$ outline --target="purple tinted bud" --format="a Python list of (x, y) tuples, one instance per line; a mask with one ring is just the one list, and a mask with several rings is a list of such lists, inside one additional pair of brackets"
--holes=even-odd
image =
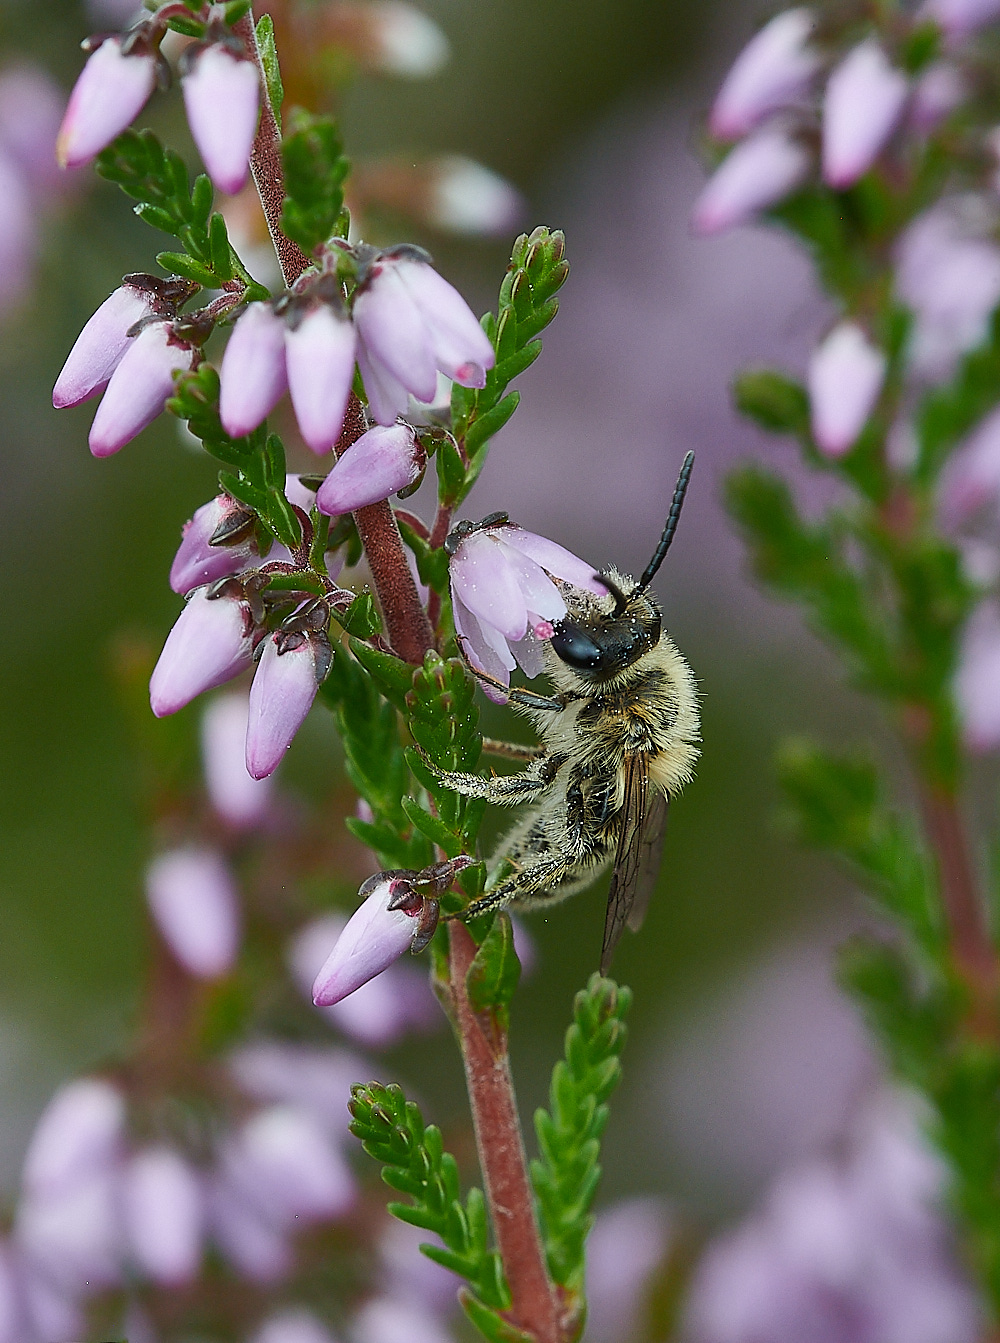
[(249, 158), (256, 130), (260, 102), (259, 79), (255, 63), (236, 56), (221, 46), (212, 44), (194, 57), (192, 65), (181, 79), (186, 112), (192, 135), (213, 184), (220, 190), (232, 195), (238, 193), (246, 183), (249, 170)]
[(220, 416), (227, 433), (237, 438), (248, 434), (264, 420), (287, 389), (285, 346), (286, 324), (267, 303), (252, 303), (235, 324), (224, 354), (220, 371)]
[(973, 431), (949, 458), (941, 474), (938, 500), (940, 517), (944, 526), (950, 530), (959, 528), (987, 506), (994, 507), (1000, 497), (1000, 409), (994, 409)]
[(994, 602), (983, 602), (977, 607), (964, 632), (958, 669), (955, 678), (954, 689), (965, 741), (970, 750), (980, 753), (995, 750), (1000, 744), (1000, 610)]
[(909, 92), (909, 84), (905, 75), (891, 65), (876, 39), (868, 39), (854, 48), (835, 69), (828, 78), (823, 113), (822, 169), (824, 180), (833, 187), (843, 189), (857, 181), (872, 165), (888, 141), (901, 117)]
[(103, 391), (132, 341), (127, 333), (132, 326), (153, 313), (152, 292), (124, 283), (99, 307), (83, 328), (63, 366), (53, 391), (53, 405), (57, 408), (74, 406)]
[(6, 69), (0, 77), (0, 144), (24, 175), (26, 181), (34, 192), (48, 194), (63, 183), (55, 157), (55, 147), (58, 130), (65, 108), (64, 95), (48, 74), (38, 66), (24, 65)]
[(191, 974), (199, 978), (212, 979), (225, 974), (232, 966), (238, 952), (240, 937), (240, 914), (238, 897), (224, 859), (214, 849), (177, 849), (160, 855), (149, 866), (146, 876), (146, 892), (149, 906), (160, 932), (181, 965)]
[(31, 268), (36, 248), (36, 211), (23, 171), (0, 146), (0, 310), (13, 306), (23, 298), (29, 286)]
[[(465, 650), (474, 666), (507, 685), (516, 660), (530, 676), (539, 674), (543, 665), (539, 641), (552, 637), (552, 625), (566, 615), (566, 606), (549, 574), (604, 597), (608, 591), (594, 579), (594, 569), (556, 544), (516, 526), (505, 524), (472, 532), (459, 542), (450, 564), (451, 590), (457, 632), (466, 639)], [(502, 703), (504, 696), (486, 686), (486, 694)]]
[(883, 384), (887, 365), (885, 355), (869, 342), (865, 333), (856, 323), (845, 321), (834, 328), (811, 356), (808, 375), (813, 435), (822, 451), (833, 457), (842, 456), (854, 444), (875, 406)]
[(223, 493), (198, 509), (182, 530), (182, 541), (173, 561), (170, 572), (170, 585), (177, 594), (185, 595), (193, 589), (240, 572), (256, 554), (252, 526), (238, 545), (211, 545), (210, 541), (224, 522), (248, 518), (247, 511), (228, 495)]
[(319, 455), (330, 451), (339, 436), (353, 379), (356, 342), (355, 330), (350, 321), (337, 315), (329, 305), (321, 303), (309, 310), (294, 330), (287, 330), (285, 338), (289, 388), (300, 432), (307, 445)]
[(125, 129), (146, 103), (156, 83), (156, 58), (151, 54), (122, 55), (122, 38), (113, 35), (107, 39), (90, 55), (72, 91), (57, 141), (57, 157), (61, 167), (76, 167), (92, 159)]
[(466, 387), (484, 387), (487, 370), (496, 362), (492, 344), (459, 293), (425, 262), (405, 257), (382, 256), (373, 263), (368, 278), (354, 300), (354, 318), (359, 338), (358, 360), (373, 414), (379, 422), (388, 426), (406, 407), (406, 392), (426, 403), (434, 398), (438, 370)]
[(416, 916), (401, 909), (388, 909), (388, 904), (400, 883), (388, 876), (372, 892), (351, 917), (317, 976), (313, 986), (313, 1000), (317, 1006), (328, 1006), (336, 1003), (385, 970), (409, 949), (418, 925)]
[(821, 62), (820, 54), (806, 45), (815, 27), (815, 18), (807, 8), (797, 8), (779, 14), (762, 28), (743, 50), (731, 68), (714, 102), (709, 119), (710, 130), (717, 138), (727, 140), (739, 138), (755, 128), (766, 115), (798, 101), (806, 91)]
[(960, 39), (1000, 17), (1000, 0), (927, 0), (920, 12), (920, 17), (934, 19), (950, 39)]
[(233, 693), (214, 698), (204, 710), (201, 733), (202, 761), (208, 795), (214, 809), (228, 824), (240, 830), (252, 828), (264, 821), (271, 809), (273, 788), (269, 780), (252, 778), (246, 767), (246, 745), (248, 721), (248, 701), (245, 693)]
[(249, 605), (241, 596), (225, 594), (212, 598), (209, 588), (199, 588), (192, 593), (168, 636), (150, 680), (150, 700), (154, 714), (159, 717), (176, 712), (199, 694), (227, 682), (251, 665), (254, 645), (254, 623)]
[[(75, 1339), (83, 1336), (85, 1331), (83, 1311), (76, 1292), (69, 1293), (55, 1284), (32, 1265), (26, 1265), (22, 1256), (20, 1261), (23, 1267), (20, 1284), (25, 1313), (34, 1331), (27, 1330), (27, 1338)], [(15, 1343), (24, 1343), (25, 1333), (16, 1338)]]
[[(385, 1048), (412, 1032), (433, 1029), (441, 1023), (441, 1014), (424, 972), (404, 962), (392, 965), (336, 1003), (319, 1009), (337, 1029), (353, 1040), (368, 1047)], [(299, 931), (289, 947), (288, 960), (293, 976), (304, 993), (311, 997), (313, 984), (328, 957), (330, 948), (342, 935), (347, 922), (341, 915), (332, 914), (314, 920)]]
[(178, 1287), (190, 1282), (197, 1276), (201, 1260), (204, 1212), (200, 1181), (190, 1166), (179, 1154), (167, 1147), (150, 1147), (135, 1155), (126, 1166), (123, 1179), (122, 1201), (125, 1230), (134, 1257), (140, 1268), (156, 1282), (167, 1287)]
[(363, 55), (373, 67), (394, 75), (412, 78), (424, 78), (439, 72), (447, 63), (450, 53), (448, 40), (441, 28), (418, 8), (401, 0), (378, 0), (359, 11), (368, 30), (365, 34), (368, 40)]
[(229, 1058), (229, 1070), (237, 1085), (249, 1096), (257, 1100), (285, 1102), (305, 1110), (327, 1127), (333, 1136), (344, 1136), (339, 1117), (350, 1100), (351, 1087), (367, 1065), (356, 1056), (341, 1049), (290, 1042), (261, 1041), (239, 1047)]
[(265, 778), (275, 770), (305, 719), (316, 695), (320, 681), (329, 669), (329, 645), (324, 637), (299, 633), (289, 634), (279, 631), (268, 636), (250, 689), (248, 726), (246, 741), (246, 768), (255, 779)]
[(343, 453), (320, 487), (315, 500), (320, 511), (331, 516), (337, 516), (388, 498), (416, 482), (426, 460), (425, 453), (417, 446), (413, 430), (407, 425), (395, 425), (390, 427), (377, 427), (367, 431)]
[(251, 1202), (241, 1188), (233, 1186), (229, 1180), (220, 1178), (211, 1184), (208, 1191), (208, 1211), (212, 1232), (222, 1251), (240, 1274), (256, 1282), (268, 1285), (276, 1283), (288, 1275), (294, 1263), (294, 1257), (286, 1235)]
[(461, 156), (448, 156), (434, 162), (426, 211), (429, 222), (435, 226), (459, 234), (477, 236), (504, 236), (515, 227), (525, 212), (525, 201), (509, 182), (474, 160)]
[(195, 348), (174, 338), (168, 322), (153, 322), (144, 328), (133, 340), (113, 372), (94, 419), (89, 436), (90, 449), (95, 457), (104, 457), (116, 452), (156, 419), (174, 390), (174, 372), (192, 368)]
[(332, 1334), (307, 1310), (290, 1308), (270, 1316), (251, 1337), (250, 1343), (337, 1343)]
[(57, 1193), (69, 1185), (114, 1165), (119, 1158), (124, 1134), (125, 1112), (124, 1098), (116, 1087), (100, 1079), (88, 1078), (74, 1081), (60, 1088), (43, 1113), (34, 1131), (25, 1159), (22, 1178), (26, 1192), (43, 1196)]
[(26, 1258), (59, 1292), (69, 1296), (88, 1295), (103, 1288), (115, 1285), (121, 1280), (122, 1248), (118, 1200), (118, 1171), (105, 1169), (74, 1181), (55, 1193), (45, 1195), (25, 1194), (19, 1205), (15, 1230), (16, 1238)]
[(782, 129), (765, 127), (731, 150), (704, 187), (695, 205), (692, 220), (694, 230), (701, 235), (713, 234), (750, 221), (761, 211), (782, 201), (805, 182), (812, 168), (812, 156), (805, 146)]

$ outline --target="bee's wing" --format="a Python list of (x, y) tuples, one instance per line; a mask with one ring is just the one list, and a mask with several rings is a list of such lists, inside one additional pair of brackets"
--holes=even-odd
[(625, 786), (622, 818), (609, 893), (601, 961), (601, 974), (607, 973), (616, 946), (626, 925), (634, 931), (641, 925), (659, 869), (667, 812), (667, 797), (658, 793), (649, 799), (648, 761), (644, 754), (627, 756), (625, 763)]

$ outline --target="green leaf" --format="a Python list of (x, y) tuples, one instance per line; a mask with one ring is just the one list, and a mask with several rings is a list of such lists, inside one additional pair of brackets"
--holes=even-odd
[(402, 806), (405, 813), (414, 826), (433, 843), (439, 846), (445, 853), (448, 858), (454, 858), (463, 852), (463, 838), (449, 827), (437, 817), (431, 814), (410, 796), (403, 796)]
[(516, 990), (521, 972), (521, 966), (515, 950), (511, 920), (506, 911), (500, 911), (494, 918), (490, 930), (480, 945), (467, 973), (466, 984), (470, 1003), (475, 1011), (483, 1012), (500, 1009), (504, 1014)]
[(404, 712), (406, 706), (405, 697), (412, 687), (414, 670), (412, 666), (391, 654), (385, 653), (355, 639), (351, 639), (351, 649), (357, 659), (373, 678), (382, 694)]
[(511, 392), (489, 411), (478, 417), (470, 427), (465, 440), (467, 451), (471, 457), (479, 454), (486, 441), (500, 431), (509, 420), (519, 404), (519, 392)]
[(536, 1111), (535, 1125), (541, 1156), (531, 1163), (531, 1178), (539, 1204), (540, 1220), (549, 1270), (554, 1282), (566, 1289), (569, 1295), (582, 1301), (586, 1239), (593, 1221), (590, 1211), (600, 1174), (599, 1140), (608, 1118), (606, 1102), (621, 1077), (619, 1057), (627, 1036), (624, 1020), (632, 1000), (630, 991), (595, 973), (574, 1001), (574, 1021), (566, 1035), (565, 1060), (556, 1064), (550, 1089), (550, 1111)]
[(343, 206), (343, 183), (349, 171), (349, 163), (345, 156), (336, 123), (333, 119), (297, 111), (292, 121), (290, 133), (283, 138), (282, 147), (286, 196), (282, 211), (282, 231), (308, 254), (334, 234)]
[(804, 387), (774, 370), (758, 370), (742, 374), (735, 380), (733, 388), (736, 406), (740, 413), (753, 420), (763, 428), (772, 432), (789, 434), (800, 437), (809, 435), (809, 401)]
[(370, 639), (379, 634), (382, 628), (382, 622), (373, 595), (369, 592), (363, 592), (356, 597), (346, 612), (337, 614), (337, 619), (348, 633), (359, 641)]
[(256, 24), (256, 39), (263, 69), (268, 97), (279, 131), (281, 130), (284, 93), (279, 62), (275, 42), (273, 20), (269, 14), (263, 14)]
[(522, 1331), (498, 1314), (496, 1310), (486, 1305), (467, 1289), (462, 1288), (458, 1294), (458, 1299), (467, 1317), (489, 1343), (535, 1343), (535, 1335)]
[(184, 253), (164, 251), (157, 254), (156, 261), (164, 270), (181, 276), (205, 287), (210, 287), (214, 284), (215, 278), (211, 270)]

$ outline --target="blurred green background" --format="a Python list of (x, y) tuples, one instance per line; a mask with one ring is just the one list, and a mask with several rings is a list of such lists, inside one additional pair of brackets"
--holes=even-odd
[[(643, 934), (622, 944), (615, 971), (636, 990), (634, 1037), (607, 1141), (605, 1202), (626, 1193), (662, 1192), (704, 1218), (739, 1206), (777, 1165), (831, 1129), (870, 1063), (847, 1010), (832, 996), (825, 950), (854, 918), (846, 889), (823, 865), (791, 849), (774, 829), (770, 758), (777, 735), (810, 729), (848, 740), (874, 730), (868, 711), (845, 692), (828, 660), (788, 613), (774, 610), (750, 589), (717, 500), (725, 467), (758, 445), (730, 414), (725, 385), (742, 361), (782, 354), (801, 360), (823, 312), (791, 247), (768, 237), (693, 243), (684, 221), (698, 183), (697, 128), (713, 84), (753, 27), (753, 5), (644, 0), (432, 0), (425, 5), (454, 46), (450, 68), (424, 83), (360, 77), (343, 98), (345, 143), (354, 157), (441, 151), (469, 154), (512, 180), (527, 199), (525, 223), (565, 227), (573, 271), (544, 355), (522, 382), (522, 409), (496, 445), (468, 516), (502, 508), (589, 558), (635, 571), (649, 557), (683, 450), (701, 453), (675, 552), (658, 582), (673, 634), (696, 670), (704, 700), (704, 758), (696, 781), (672, 809), (662, 881)], [(0, 662), (0, 1183), (12, 1190), (29, 1127), (57, 1079), (110, 1055), (130, 1038), (143, 964), (141, 873), (149, 842), (139, 823), (137, 769), (112, 674), (112, 650), (121, 631), (145, 633), (157, 648), (180, 607), (166, 580), (182, 521), (213, 493), (214, 471), (163, 418), (114, 459), (93, 461), (85, 444), (92, 406), (55, 413), (49, 389), (76, 332), (125, 271), (150, 268), (159, 242), (113, 188), (82, 179), (73, 198), (47, 220), (33, 297), (0, 330), (0, 453), (5, 650)], [(525, 1113), (541, 1102), (574, 994), (597, 964), (604, 886), (529, 923), (539, 945), (538, 966), (515, 1006), (515, 1064)], [(96, 25), (77, 3), (2, 3), (3, 62), (39, 61), (68, 89), (81, 60), (76, 43)], [(510, 241), (459, 242), (414, 231), (480, 310), (494, 299)], [(390, 1060), (448, 1125), (462, 1113), (458, 1067), (443, 1033)], [(328, 723), (312, 721), (284, 767), (287, 786), (306, 788), (333, 756)], [(157, 103), (148, 119), (178, 144), (186, 144), (176, 91)], [(636, 1159), (642, 1132), (655, 1138), (652, 1168)]]

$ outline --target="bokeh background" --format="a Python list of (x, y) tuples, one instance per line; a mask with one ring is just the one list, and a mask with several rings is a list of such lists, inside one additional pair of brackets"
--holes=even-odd
[[(726, 0), (425, 0), (453, 47), (449, 67), (424, 82), (359, 77), (341, 90), (344, 137), (352, 156), (468, 154), (506, 177), (524, 197), (522, 224), (564, 228), (572, 270), (540, 361), (520, 380), (521, 409), (497, 441), (466, 515), (499, 509), (595, 562), (638, 572), (657, 539), (682, 455), (693, 447), (698, 463), (678, 539), (658, 582), (671, 631), (695, 669), (704, 703), (704, 758), (696, 781), (672, 809), (661, 884), (641, 937), (625, 939), (614, 970), (637, 991), (625, 1079), (606, 1139), (604, 1203), (632, 1194), (661, 1195), (691, 1226), (705, 1228), (744, 1209), (776, 1170), (835, 1136), (878, 1070), (857, 1021), (832, 984), (832, 949), (866, 913), (841, 877), (787, 843), (777, 827), (770, 757), (782, 734), (811, 731), (841, 743), (878, 734), (878, 724), (794, 614), (769, 604), (751, 585), (719, 498), (728, 467), (766, 447), (731, 411), (727, 384), (742, 365), (773, 360), (798, 370), (827, 317), (802, 255), (777, 234), (745, 229), (715, 241), (694, 240), (686, 222), (700, 182), (699, 125), (714, 86), (752, 30), (762, 7)], [(30, 291), (0, 326), (0, 553), (4, 640), (0, 672), (0, 1193), (13, 1194), (30, 1128), (58, 1080), (110, 1058), (130, 1040), (145, 962), (141, 873), (150, 849), (137, 800), (141, 770), (115, 670), (123, 638), (158, 647), (180, 607), (166, 580), (182, 521), (213, 493), (214, 471), (164, 417), (117, 457), (97, 463), (85, 445), (91, 408), (53, 412), (49, 389), (77, 330), (127, 270), (151, 269), (158, 242), (116, 190), (82, 174), (46, 211)], [(575, 991), (595, 967), (603, 916), (604, 886), (530, 922), (538, 965), (516, 1002), (512, 1044), (524, 1113), (541, 1104)], [(67, 91), (80, 65), (79, 39), (102, 24), (76, 0), (1, 0), (0, 63), (37, 62)], [(375, 214), (373, 240), (418, 239), (480, 312), (494, 302), (511, 238), (463, 240)], [(387, 1057), (385, 1069), (418, 1088), (444, 1126), (460, 1123), (464, 1101), (455, 1053), (443, 1032)], [(332, 727), (318, 706), (283, 768), (286, 787), (305, 792), (339, 763)], [(190, 152), (176, 92), (157, 101), (150, 122)], [(193, 743), (199, 707), (182, 712)], [(491, 711), (490, 731), (505, 731), (503, 715)]]

